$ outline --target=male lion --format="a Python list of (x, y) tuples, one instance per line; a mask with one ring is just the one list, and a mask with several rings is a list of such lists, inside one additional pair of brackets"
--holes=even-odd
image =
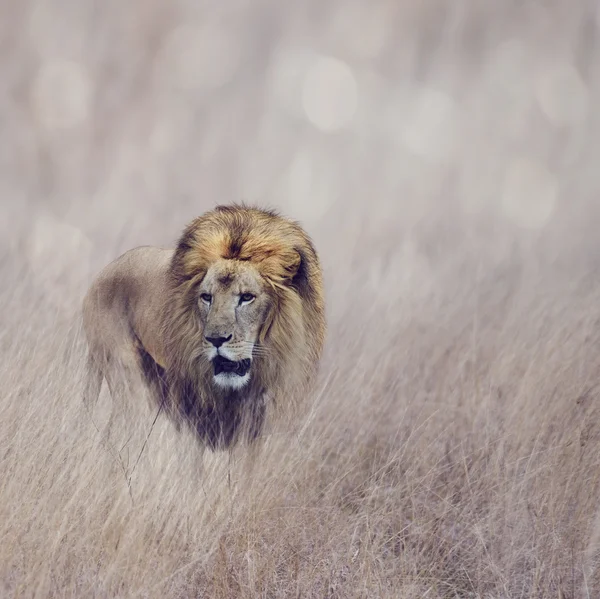
[(204, 445), (214, 450), (234, 447), (241, 440), (252, 441), (260, 435), (268, 406), (285, 404), (306, 391), (316, 372), (324, 341), (325, 325), (322, 276), (317, 254), (308, 236), (299, 225), (270, 211), (234, 205), (220, 206), (193, 221), (185, 230), (175, 249), (140, 247), (127, 252), (104, 269), (87, 292), (83, 306), (83, 322), (89, 349), (85, 402), (91, 409), (97, 400), (105, 377), (113, 400), (112, 422), (117, 404), (136, 379), (143, 381), (159, 410), (163, 409), (179, 428), (184, 422)]

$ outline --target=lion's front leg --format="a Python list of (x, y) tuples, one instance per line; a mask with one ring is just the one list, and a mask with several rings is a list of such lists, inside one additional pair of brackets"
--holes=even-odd
[[(132, 461), (132, 455), (137, 444), (138, 431), (140, 420), (137, 413), (144, 405), (139, 396), (146, 391), (143, 378), (141, 374), (140, 360), (134, 347), (114, 349), (107, 357), (105, 369), (105, 376), (111, 398), (111, 409), (107, 423), (102, 433), (103, 441), (108, 442), (118, 453), (122, 460), (123, 466), (127, 469)], [(130, 452), (130, 447), (134, 448)]]

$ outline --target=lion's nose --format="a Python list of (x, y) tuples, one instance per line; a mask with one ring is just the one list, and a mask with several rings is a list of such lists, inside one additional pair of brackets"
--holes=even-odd
[(212, 337), (206, 336), (205, 339), (210, 343), (217, 348), (218, 348), (225, 343), (231, 340), (232, 339), (232, 335), (231, 334), (227, 337), (221, 337), (223, 336), (216, 337)]

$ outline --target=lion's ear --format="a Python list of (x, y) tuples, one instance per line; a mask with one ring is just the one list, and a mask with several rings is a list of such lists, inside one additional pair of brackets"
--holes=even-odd
[(308, 262), (302, 249), (295, 249), (295, 258), (288, 272), (290, 273), (290, 285), (298, 291), (302, 295), (303, 295), (308, 284)]
[(293, 282), (293, 280), (296, 276), (302, 264), (302, 259), (301, 255), (298, 250), (293, 250), (290, 254), (284, 266), (286, 273), (286, 279), (291, 282)]
[(194, 237), (190, 226), (184, 232), (178, 242), (170, 266), (171, 273), (179, 284), (189, 281), (194, 275), (190, 270), (188, 264), (190, 255), (192, 254), (194, 246)]
[(304, 295), (308, 285), (308, 262), (303, 249), (297, 248), (291, 249), (290, 249), (264, 261), (262, 264), (262, 270), (263, 274), (267, 279), (271, 278), (279, 284), (296, 290), (300, 295)]

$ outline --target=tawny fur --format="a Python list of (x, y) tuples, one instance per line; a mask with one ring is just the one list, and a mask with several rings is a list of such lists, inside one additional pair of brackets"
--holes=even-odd
[[(241, 206), (220, 206), (193, 221), (184, 231), (175, 249), (140, 247), (126, 253), (105, 268), (92, 285), (84, 300), (83, 321), (90, 354), (88, 365), (85, 399), (90, 408), (97, 401), (103, 378), (107, 380), (114, 403), (122, 401), (125, 393), (135, 393), (135, 384), (143, 383), (156, 404), (161, 406), (177, 427), (184, 424), (192, 429), (201, 443), (214, 449), (234, 447), (242, 438), (248, 441), (260, 437), (265, 417), (276, 408), (284, 412), (307, 393), (316, 373), (324, 342), (325, 324), (322, 278), (318, 257), (310, 239), (298, 224), (269, 211)], [(249, 385), (238, 391), (220, 388), (213, 382), (211, 363), (201, 356), (204, 333), (198, 310), (198, 289), (210, 268), (216, 266), (229, 268), (233, 278), (238, 270), (255, 273), (269, 308), (259, 326), (258, 342)]]

